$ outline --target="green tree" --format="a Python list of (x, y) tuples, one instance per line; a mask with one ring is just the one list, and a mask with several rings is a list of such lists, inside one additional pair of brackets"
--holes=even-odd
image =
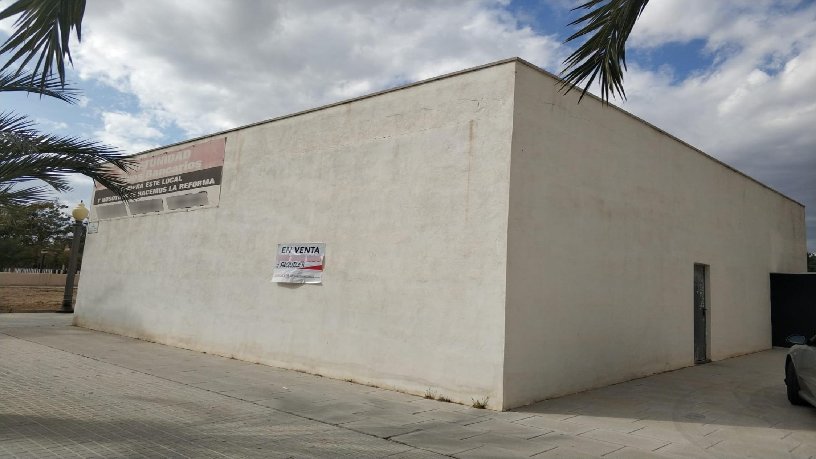
[(808, 272), (816, 272), (816, 252), (812, 253), (808, 253), (807, 256), (807, 266)]
[(45, 201), (32, 204), (0, 208), (0, 268), (36, 268), (61, 269), (67, 262), (68, 253), (66, 249), (71, 243), (73, 227), (71, 217), (64, 212), (68, 207), (55, 201)]
[[(88, 176), (101, 183), (125, 199), (131, 196), (125, 189), (126, 183), (116, 169), (126, 172), (131, 162), (118, 150), (94, 141), (71, 136), (57, 136), (39, 132), (27, 116), (3, 111), (0, 115), (0, 207), (30, 204), (46, 199), (52, 190), (63, 192), (71, 189), (66, 174), (78, 173)], [(0, 47), (0, 54), (11, 54), (0, 72), (0, 92), (27, 92), (55, 98), (68, 103), (76, 102), (76, 90), (65, 85), (65, 58), (71, 59), (69, 45), (71, 30), (76, 29), (77, 40), (81, 40), (81, 22), (85, 6), (85, 0), (17, 0), (0, 13), (0, 20), (17, 16), (12, 34)], [(26, 70), (35, 56), (39, 56), (32, 71)], [(15, 65), (20, 66), (15, 72), (9, 69)]]

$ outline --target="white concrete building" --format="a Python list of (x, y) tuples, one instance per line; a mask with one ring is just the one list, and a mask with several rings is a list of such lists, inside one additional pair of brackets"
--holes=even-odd
[[(420, 394), (429, 389), (463, 404), (489, 396), (489, 408), (506, 409), (543, 399), (694, 364), (696, 360), (716, 360), (771, 347), (769, 272), (803, 272), (806, 252), (803, 206), (632, 115), (589, 96), (577, 105), (577, 94), (562, 95), (554, 77), (522, 60), (511, 59), (198, 139), (144, 154), (143, 160), (164, 166), (175, 158), (189, 162), (143, 174), (145, 203), (107, 212), (102, 198), (92, 213), (75, 317), (78, 325), (202, 351)], [(325, 243), (322, 285), (271, 283), (278, 243)], [(180, 191), (165, 183), (167, 174), (218, 166), (218, 158), (191, 163), (201, 149), (224, 154), (216, 182), (200, 178)]]

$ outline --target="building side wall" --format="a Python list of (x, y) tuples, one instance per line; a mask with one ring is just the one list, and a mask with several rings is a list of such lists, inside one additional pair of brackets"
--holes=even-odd
[(804, 209), (800, 205), (730, 169), (630, 115), (587, 97), (577, 105), (577, 94), (562, 96), (554, 79), (519, 62), (517, 80), (512, 153), (508, 251), (504, 407), (510, 407), (693, 364), (693, 267), (696, 262), (709, 265), (710, 357), (715, 360), (771, 347), (769, 272), (799, 272), (805, 269)]
[[(79, 325), (187, 348), (421, 394), (430, 389), (461, 403), (489, 396), (493, 408), (501, 405), (505, 288), (506, 235), (514, 63), (508, 63), (228, 133), (219, 208), (105, 221), (88, 237), (76, 314)], [(325, 270), (322, 285), (271, 284), (276, 244), (291, 242), (326, 242)]]

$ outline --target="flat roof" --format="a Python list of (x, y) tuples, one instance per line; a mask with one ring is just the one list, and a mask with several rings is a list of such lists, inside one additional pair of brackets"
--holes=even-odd
[[(458, 76), (492, 67), (514, 62), (522, 64), (551, 78), (557, 82), (561, 81), (558, 76), (519, 57), (509, 58), (481, 65), (394, 87), (352, 98), (256, 122), (221, 131), (196, 137), (137, 153), (131, 156), (162, 150), (208, 138), (225, 134), (310, 113), (375, 97), (389, 93), (434, 82), (440, 80)], [(586, 96), (596, 100), (608, 107), (619, 111), (666, 136), (688, 147), (707, 158), (724, 167), (793, 202), (804, 208), (803, 204), (747, 174), (716, 158), (645, 120), (613, 104), (604, 101), (599, 97), (587, 91)]]

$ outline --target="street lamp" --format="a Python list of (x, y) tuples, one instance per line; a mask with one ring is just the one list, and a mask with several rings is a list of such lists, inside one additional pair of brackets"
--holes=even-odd
[(65, 289), (61, 312), (68, 313), (73, 313), (73, 294), (74, 280), (77, 263), (80, 242), (84, 229), (83, 221), (88, 217), (89, 211), (82, 201), (72, 210), (72, 215), (75, 221), (73, 233), (73, 237), (70, 256)]

